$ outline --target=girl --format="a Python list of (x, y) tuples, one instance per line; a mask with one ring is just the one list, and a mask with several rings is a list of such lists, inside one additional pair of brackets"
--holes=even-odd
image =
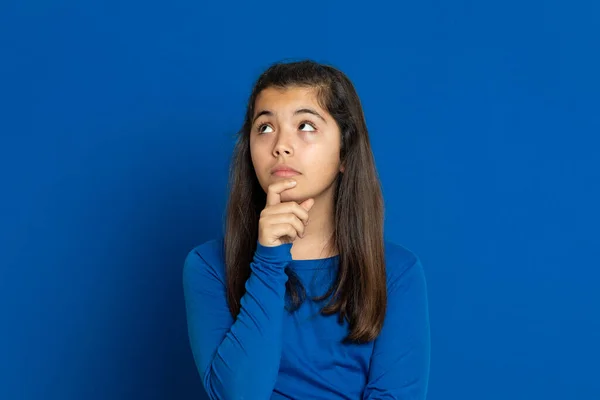
[(230, 173), (230, 191), (224, 237), (209, 241), (193, 249), (185, 260), (183, 276), (189, 336), (194, 359), (209, 399), (425, 399), (428, 385), (430, 346), (430, 334), (426, 282), (419, 257), (406, 248), (383, 239), (383, 200), (361, 104), (351, 81), (340, 70), (311, 61), (272, 64), (258, 79), (249, 98), (245, 120), (236, 145)]

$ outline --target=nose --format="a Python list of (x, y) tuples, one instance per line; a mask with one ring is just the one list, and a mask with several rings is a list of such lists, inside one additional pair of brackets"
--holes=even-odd
[(291, 141), (288, 135), (280, 133), (275, 144), (273, 149), (273, 153), (274, 157), (278, 157), (284, 155), (291, 156), (293, 153), (293, 146), (291, 145)]

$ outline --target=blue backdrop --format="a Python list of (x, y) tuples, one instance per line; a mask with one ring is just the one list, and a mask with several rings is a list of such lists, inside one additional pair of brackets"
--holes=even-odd
[(355, 83), (364, 107), (386, 200), (386, 237), (410, 248), (421, 256), (429, 283), (432, 332), (432, 355), (429, 399), (600, 399), (599, 239), (600, 171), (599, 3), (594, 1), (406, 2), (393, 6), (371, 2), (250, 2), (218, 5), (186, 0), (166, 2), (120, 1), (7, 1), (0, 6), (0, 163), (2, 195), (0, 202), (0, 399), (205, 399), (188, 344), (180, 275), (185, 255), (194, 246), (219, 234), (226, 197), (227, 168), (236, 130), (240, 127), (252, 80), (271, 62), (288, 58), (312, 58), (342, 68)]

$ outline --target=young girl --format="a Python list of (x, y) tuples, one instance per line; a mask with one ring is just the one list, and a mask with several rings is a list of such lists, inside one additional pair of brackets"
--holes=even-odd
[(190, 344), (203, 385), (210, 399), (426, 399), (430, 356), (430, 334), (426, 282), (419, 257), (406, 248), (383, 239), (383, 200), (360, 100), (350, 80), (336, 68), (309, 61), (274, 64), (259, 77), (249, 98), (245, 120), (236, 145), (230, 175), (230, 193), (224, 236), (195, 247), (186, 258), (183, 275)]

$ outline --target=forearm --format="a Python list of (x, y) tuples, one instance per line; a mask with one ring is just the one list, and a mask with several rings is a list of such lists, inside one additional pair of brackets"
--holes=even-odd
[(205, 388), (211, 399), (235, 399), (239, 398), (268, 399), (273, 389), (278, 373), (281, 351), (282, 320), (284, 309), (285, 281), (288, 276), (265, 276), (263, 272), (252, 273), (246, 284), (246, 292), (241, 301), (241, 310), (234, 323), (217, 350), (210, 366), (203, 376)]
[(278, 374), (281, 351), (282, 323), (285, 309), (285, 284), (287, 280), (285, 268), (290, 251), (283, 248), (271, 248), (259, 247), (250, 266), (251, 274), (245, 284), (246, 291), (241, 300), (241, 309), (236, 318), (232, 319), (224, 300), (226, 295), (222, 283), (213, 283), (211, 277), (191, 272), (188, 274), (186, 296), (188, 307), (188, 317), (190, 328), (190, 341), (198, 369), (201, 375), (207, 393), (211, 399), (226, 399), (249, 398), (260, 400), (270, 398)]

